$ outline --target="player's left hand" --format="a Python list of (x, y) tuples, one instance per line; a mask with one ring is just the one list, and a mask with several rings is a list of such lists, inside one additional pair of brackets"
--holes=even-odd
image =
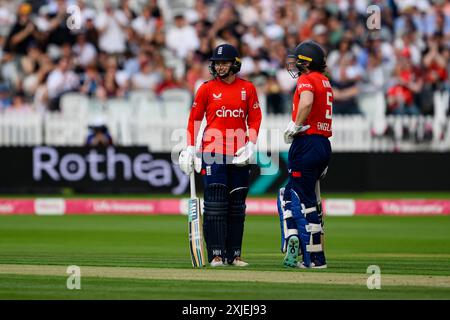
[(308, 125), (305, 126), (301, 125), (296, 125), (295, 122), (291, 121), (290, 121), (287, 127), (284, 132), (284, 139), (285, 143), (290, 144), (292, 143), (295, 136), (297, 134), (301, 132), (303, 132), (309, 129), (311, 127)]
[(249, 141), (246, 145), (240, 148), (235, 154), (235, 156), (232, 162), (235, 165), (239, 166), (243, 166), (247, 165), (253, 160), (256, 147), (254, 143)]

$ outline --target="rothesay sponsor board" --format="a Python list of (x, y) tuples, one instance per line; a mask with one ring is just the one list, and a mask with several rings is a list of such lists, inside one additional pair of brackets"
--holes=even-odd
[(37, 146), (29, 148), (2, 148), (2, 156), (0, 170), (0, 179), (7, 182), (0, 185), (0, 192), (44, 192), (49, 189), (73, 188), (77, 192), (106, 192), (110, 193), (123, 192), (138, 192), (183, 194), (187, 189), (189, 178), (182, 172), (177, 164), (172, 163), (170, 154), (150, 153), (146, 147), (114, 147), (102, 148)]

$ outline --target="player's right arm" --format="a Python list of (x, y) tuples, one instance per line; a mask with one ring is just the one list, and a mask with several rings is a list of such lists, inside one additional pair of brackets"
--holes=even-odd
[(314, 87), (312, 83), (306, 76), (302, 75), (299, 80), (297, 86), (297, 94), (299, 94), (300, 98), (297, 106), (298, 110), (295, 121), (295, 125), (300, 126), (304, 124), (308, 116), (311, 111), (314, 99)]
[(300, 99), (298, 105), (298, 111), (295, 123), (298, 126), (303, 125), (311, 111), (314, 99), (314, 97), (313, 92), (309, 91), (304, 91), (300, 93)]
[(181, 169), (185, 174), (190, 175), (194, 168), (194, 163), (196, 163), (195, 148), (196, 137), (197, 137), (206, 109), (207, 104), (206, 97), (207, 97), (205, 83), (198, 89), (198, 90), (194, 99), (189, 118), (188, 122), (187, 133), (187, 145), (186, 149), (181, 152), (179, 158), (179, 164)]
[(204, 116), (206, 111), (207, 101), (207, 97), (206, 90), (207, 92), (206, 83), (203, 83), (199, 88), (195, 96), (193, 104), (191, 110), (188, 122), (187, 133), (187, 146), (195, 146), (195, 142)]
[(307, 131), (310, 127), (309, 125), (305, 125), (306, 120), (311, 111), (314, 100), (314, 87), (313, 85), (306, 76), (302, 75), (298, 81), (296, 90), (294, 94), (299, 95), (299, 99), (298, 103), (294, 108), (295, 115), (288, 125), (284, 132), (284, 139), (287, 144), (292, 143), (294, 136), (301, 132)]

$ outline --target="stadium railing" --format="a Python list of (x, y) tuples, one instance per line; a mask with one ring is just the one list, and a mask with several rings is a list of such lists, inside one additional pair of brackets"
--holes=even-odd
[[(147, 145), (152, 152), (170, 152), (174, 147), (185, 144), (185, 130), (192, 99), (191, 92), (179, 89), (171, 89), (158, 97), (148, 92), (131, 92), (127, 99), (112, 99), (105, 101), (89, 98), (80, 94), (66, 94), (61, 100), (61, 112), (46, 113), (11, 111), (0, 112), (0, 146), (25, 146), (42, 144), (76, 146), (83, 145), (88, 134), (88, 126), (94, 122), (103, 121), (108, 127), (116, 145), (128, 146), (135, 145)], [(448, 92), (436, 92), (434, 97), (435, 107), (435, 116), (386, 116), (379, 112), (348, 116), (335, 114), (333, 118), (333, 129), (332, 146), (334, 151), (357, 152), (430, 151), (450, 151), (450, 119), (447, 115), (448, 109)], [(284, 143), (282, 133), (289, 119), (289, 114), (276, 115), (264, 113), (258, 144), (259, 150), (264, 152), (276, 150), (287, 151), (289, 146)], [(376, 96), (367, 96), (359, 100), (364, 102), (366, 108), (374, 108), (383, 102)], [(260, 94), (260, 100), (265, 102), (265, 97)], [(265, 109), (265, 103), (261, 107)]]
[(35, 112), (8, 111), (6, 112), (0, 113), (0, 146), (24, 146), (39, 145), (44, 143), (43, 134), (44, 121), (41, 115)]

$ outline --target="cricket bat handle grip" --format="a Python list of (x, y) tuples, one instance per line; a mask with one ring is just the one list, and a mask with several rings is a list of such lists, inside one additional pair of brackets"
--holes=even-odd
[(190, 183), (191, 199), (196, 198), (196, 194), (195, 177), (195, 172), (191, 172), (190, 175)]

